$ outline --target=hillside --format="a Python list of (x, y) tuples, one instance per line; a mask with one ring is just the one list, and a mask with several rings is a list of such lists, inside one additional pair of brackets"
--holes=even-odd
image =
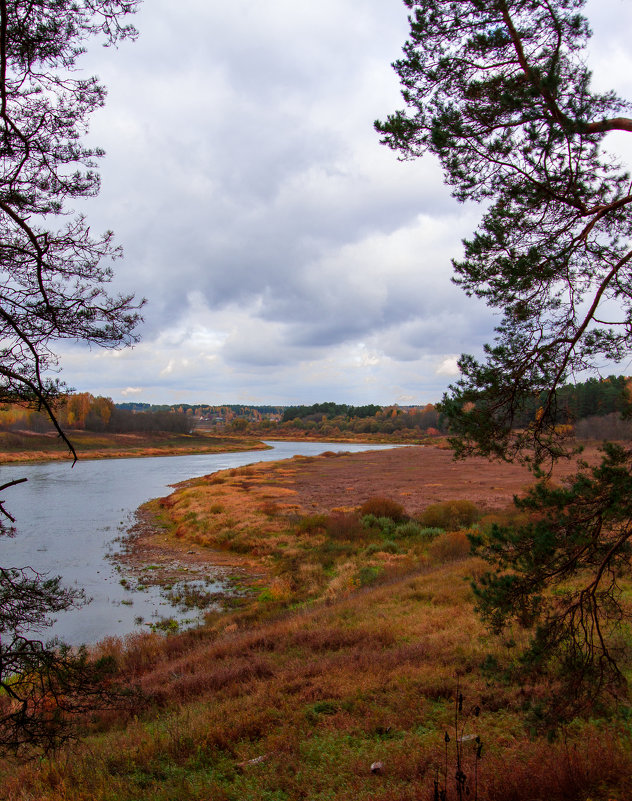
[[(483, 563), (469, 556), (462, 516), (498, 515), (528, 476), (518, 468), (469, 462), (454, 465), (442, 450), (405, 448), (377, 453), (301, 458), (232, 470), (183, 484), (173, 495), (151, 506), (159, 527), (155, 536), (193, 545), (197, 554), (219, 552), (249, 567), (252, 575), (227, 611), (210, 614), (205, 629), (161, 637), (149, 634), (102, 644), (100, 652), (116, 659), (125, 683), (140, 685), (146, 701), (126, 714), (110, 712), (87, 722), (92, 733), (70, 752), (22, 766), (4, 762), (1, 771), (7, 799), (119, 801), (123, 799), (179, 800), (364, 799), (395, 801), (433, 798), (435, 779), (455, 799), (456, 741), (461, 738), (461, 763), (472, 797), (497, 801), (627, 798), (632, 790), (632, 759), (626, 709), (615, 715), (603, 708), (557, 732), (546, 728), (541, 707), (548, 688), (542, 683), (513, 684), (505, 674), (516, 645), (491, 637), (474, 614), (469, 579), (479, 574)], [(391, 516), (366, 525), (351, 510), (368, 501)], [(464, 698), (461, 714), (454, 703), (459, 692)]]

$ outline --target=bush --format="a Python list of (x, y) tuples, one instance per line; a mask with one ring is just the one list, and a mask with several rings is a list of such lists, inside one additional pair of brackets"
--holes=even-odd
[(425, 530), (417, 521), (410, 520), (395, 527), (393, 534), (396, 538), (413, 538), (420, 537)]
[(359, 586), (362, 587), (368, 586), (372, 584), (378, 579), (382, 572), (382, 568), (375, 566), (366, 566), (361, 568), (356, 577), (356, 581)]
[(299, 521), (297, 527), (299, 532), (309, 533), (313, 533), (326, 530), (329, 518), (327, 514), (316, 514), (304, 517)]
[(454, 530), (469, 527), (480, 518), (480, 512), (473, 502), (466, 500), (457, 500), (453, 501), (446, 501), (430, 505), (420, 516), (420, 521), (425, 527), (440, 528), (446, 530)]
[(394, 554), (400, 553), (400, 549), (395, 542), (391, 540), (388, 540), (381, 543), (371, 543), (366, 550), (367, 555), (372, 555), (379, 552)]
[(461, 560), (470, 555), (470, 543), (465, 531), (452, 531), (443, 534), (435, 539), (430, 545), (428, 549), (428, 555), (432, 562), (442, 563)]
[(392, 536), (395, 531), (397, 527), (395, 523), (391, 518), (387, 517), (378, 517), (376, 523), (382, 535), (388, 537)]
[(375, 497), (369, 499), (362, 504), (359, 511), (361, 516), (372, 515), (378, 518), (386, 517), (395, 522), (402, 522), (408, 518), (403, 506), (399, 503), (391, 499), (384, 497)]
[(632, 438), (632, 421), (622, 418), (620, 413), (614, 412), (607, 415), (596, 415), (587, 417), (577, 422), (575, 426), (575, 437), (583, 439), (594, 439), (603, 440), (603, 439), (628, 441)]
[(423, 539), (432, 540), (439, 535), (444, 533), (444, 529), (435, 527), (427, 527), (419, 529), (419, 537)]
[(378, 533), (387, 538), (391, 539), (410, 538), (408, 539), (417, 538), (430, 540), (438, 534), (443, 533), (443, 528), (424, 527), (418, 522), (411, 520), (397, 524), (390, 517), (377, 517), (373, 514), (369, 514), (361, 517), (361, 523), (363, 528), (374, 534)]
[(353, 540), (364, 537), (365, 531), (362, 526), (360, 519), (356, 512), (334, 512), (327, 517), (326, 524), (326, 532), (330, 538), (340, 540)]

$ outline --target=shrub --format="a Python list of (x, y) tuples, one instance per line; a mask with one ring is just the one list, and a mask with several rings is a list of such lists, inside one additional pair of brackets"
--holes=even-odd
[(430, 527), (425, 527), (416, 521), (412, 520), (397, 524), (390, 518), (386, 517), (377, 517), (372, 514), (362, 516), (361, 521), (363, 528), (374, 533), (379, 533), (384, 537), (391, 539), (409, 538), (432, 539), (439, 534), (444, 532), (444, 528)]
[(390, 517), (376, 517), (372, 513), (361, 518), (362, 527), (374, 533), (378, 533), (385, 537), (393, 537), (399, 527)]
[(391, 537), (396, 529), (396, 524), (391, 518), (387, 517), (378, 517), (377, 520), (377, 526), (383, 536), (387, 537)]
[(297, 526), (299, 532), (309, 533), (313, 533), (319, 530), (326, 530), (329, 518), (329, 516), (325, 514), (315, 514), (317, 515), (312, 515), (301, 518)]
[(382, 568), (377, 566), (365, 566), (360, 569), (356, 576), (356, 581), (359, 586), (362, 587), (368, 586), (374, 583), (379, 577), (382, 572)]
[(334, 512), (327, 517), (326, 528), (327, 534), (333, 539), (353, 540), (364, 537), (365, 533), (357, 513), (353, 512)]
[(481, 513), (473, 502), (466, 500), (456, 500), (454, 501), (446, 501), (430, 505), (420, 516), (420, 522), (425, 526), (434, 528), (449, 529), (459, 529), (469, 527), (479, 519)]
[(374, 515), (378, 518), (386, 517), (396, 522), (402, 522), (407, 519), (406, 512), (401, 504), (391, 499), (384, 497), (375, 497), (369, 499), (363, 503), (359, 510), (361, 516), (370, 515)]
[(423, 528), (418, 522), (411, 520), (400, 524), (395, 527), (393, 534), (396, 538), (413, 538), (420, 537), (422, 532), (428, 530)]
[(503, 510), (495, 510), (486, 514), (480, 519), (478, 528), (483, 531), (490, 531), (493, 525), (516, 527), (527, 525), (531, 521), (531, 516), (523, 510), (519, 510), (514, 505)]
[(434, 540), (430, 545), (428, 549), (428, 555), (432, 561), (439, 563), (455, 561), (466, 558), (470, 553), (470, 543), (465, 531), (453, 531), (445, 533)]
[(325, 569), (331, 568), (341, 556), (349, 556), (355, 552), (354, 546), (348, 542), (340, 542), (328, 540), (316, 549), (312, 549), (312, 554), (315, 558), (319, 558), (322, 564)]
[(400, 553), (400, 550), (397, 544), (391, 540), (387, 540), (381, 543), (371, 543), (366, 550), (367, 555), (372, 555), (381, 552), (395, 554)]
[(436, 527), (422, 527), (419, 531), (419, 537), (423, 539), (429, 540), (433, 539), (439, 535), (444, 533), (444, 529)]
[(622, 440), (627, 441), (632, 439), (632, 423), (628, 420), (622, 418), (620, 413), (614, 412), (607, 415), (600, 415), (590, 416), (578, 421), (575, 426), (575, 436), (582, 439), (594, 439), (601, 440), (605, 439), (614, 440)]

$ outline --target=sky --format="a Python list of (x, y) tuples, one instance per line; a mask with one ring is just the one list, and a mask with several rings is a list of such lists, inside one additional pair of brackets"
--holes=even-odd
[[(97, 74), (108, 89), (107, 106), (93, 115), (87, 142), (104, 147), (101, 194), (81, 206), (95, 232), (113, 229), (124, 251), (111, 289), (147, 298), (139, 345), (117, 352), (68, 343), (56, 348), (67, 385), (124, 402), (181, 403), (308, 404), (330, 400), (355, 404), (423, 404), (437, 401), (458, 374), (456, 359), (461, 352), (478, 354), (492, 338), (496, 319), (490, 310), (451, 283), (451, 259), (461, 256), (461, 241), (476, 228), (482, 209), (453, 201), (433, 157), (401, 163), (394, 152), (380, 144), (372, 123), (403, 106), (392, 62), (399, 57), (408, 32), (407, 10), (401, 0), (266, 0), (265, 4), (236, 0), (146, 0), (134, 20), (140, 37), (115, 49), (93, 45), (79, 63), (88, 74)], [(595, 33), (588, 57), (597, 89), (611, 88), (632, 99), (632, 3), (624, 0), (591, 0), (586, 9)], [(632, 160), (625, 134), (610, 134), (613, 149)]]

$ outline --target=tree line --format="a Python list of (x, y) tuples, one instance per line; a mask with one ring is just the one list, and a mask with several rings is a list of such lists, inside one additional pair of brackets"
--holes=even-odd
[[(218, 406), (206, 404), (187, 404), (161, 405), (137, 402), (116, 404), (111, 398), (85, 392), (65, 395), (55, 403), (56, 418), (65, 431), (80, 430), (115, 433), (160, 431), (190, 433), (200, 420), (210, 419), (217, 425), (238, 432), (248, 430), (269, 435), (275, 431), (286, 436), (292, 433), (331, 436), (345, 433), (395, 435), (409, 437), (444, 435), (450, 433), (448, 422), (435, 404), (417, 407), (382, 406), (375, 404), (358, 406), (326, 402), (309, 405), (286, 406), (229, 404)], [(574, 425), (577, 435), (586, 438), (604, 435), (613, 439), (629, 439), (631, 426), (621, 419), (630, 412), (632, 393), (632, 378), (611, 375), (606, 378), (590, 378), (586, 381), (560, 387), (556, 396), (559, 423)], [(44, 432), (53, 430), (53, 425), (46, 413), (22, 404), (6, 404), (0, 411), (0, 430), (25, 430)], [(527, 426), (535, 420), (543, 400), (541, 396), (533, 394), (526, 399), (520, 415), (516, 417), (516, 426)]]
[[(156, 432), (190, 433), (193, 426), (191, 417), (183, 413), (171, 411), (148, 411), (137, 413), (118, 407), (110, 397), (94, 396), (90, 393), (76, 393), (67, 395), (57, 400), (54, 406), (56, 418), (63, 430), (69, 432), (82, 430), (96, 432), (125, 433), (137, 432), (141, 433)], [(9, 430), (28, 430), (38, 432), (53, 431), (54, 427), (48, 415), (42, 411), (19, 404), (8, 404), (0, 410), (0, 429)]]
[(282, 423), (299, 418), (302, 419), (307, 419), (311, 418), (317, 420), (325, 418), (343, 417), (363, 419), (376, 416), (381, 411), (382, 407), (374, 404), (359, 406), (355, 406), (344, 404), (338, 404), (334, 402), (326, 402), (309, 405), (289, 406), (283, 412)]
[(116, 404), (117, 408), (138, 412), (145, 412), (168, 411), (186, 414), (190, 416), (208, 418), (219, 417), (230, 420), (236, 417), (243, 417), (255, 419), (261, 419), (269, 415), (281, 415), (286, 407), (277, 405), (211, 404), (204, 403), (196, 404), (179, 403), (175, 404), (153, 404), (141, 402), (124, 402)]
[[(555, 398), (558, 422), (565, 424), (572, 424), (593, 416), (603, 416), (613, 414), (626, 415), (630, 412), (632, 381), (629, 377), (611, 375), (606, 378), (591, 377), (586, 381), (575, 384), (567, 384), (557, 390)], [(540, 393), (526, 399), (521, 414), (516, 417), (517, 425), (527, 425), (534, 421), (539, 410), (546, 401), (546, 397)]]

